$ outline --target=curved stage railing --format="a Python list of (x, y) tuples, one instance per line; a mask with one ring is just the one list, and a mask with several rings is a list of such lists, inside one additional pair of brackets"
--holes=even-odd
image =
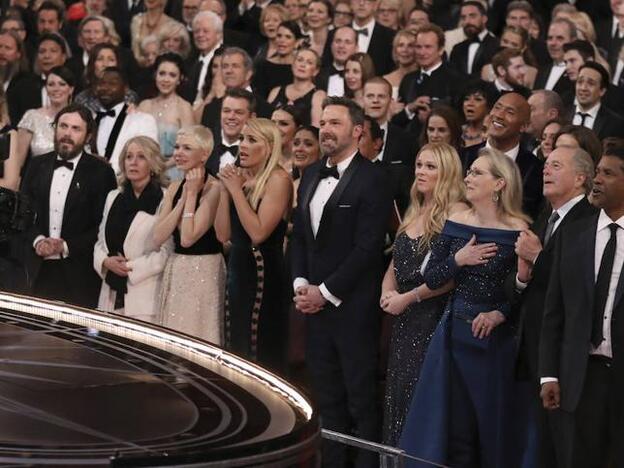
[(319, 428), (317, 416), (307, 397), (283, 379), (262, 368), (208, 343), (137, 320), (32, 298), (0, 293), (0, 464), (63, 466), (245, 466), (298, 467), (315, 466), (318, 460)]

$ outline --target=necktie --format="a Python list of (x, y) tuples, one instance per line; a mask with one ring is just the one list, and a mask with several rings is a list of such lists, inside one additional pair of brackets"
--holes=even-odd
[(585, 126), (585, 122), (587, 117), (591, 117), (589, 113), (580, 112), (580, 111), (576, 113), (581, 117), (581, 121), (580, 126), (586, 127)]
[(364, 28), (362, 29), (356, 29), (356, 33), (359, 35), (362, 34), (360, 35), (368, 36), (369, 34), (368, 29)]
[(610, 238), (606, 246), (602, 256), (597, 279), (595, 286), (594, 308), (593, 313), (591, 342), (594, 347), (598, 347), (604, 339), (603, 334), (603, 318), (609, 290), (609, 286), (612, 272), (617, 243), (617, 230), (619, 226), (615, 223), (609, 224), (610, 234)]
[(481, 40), (479, 36), (477, 35), (469, 39), (470, 44), (474, 43), (479, 44), (481, 43)]
[(111, 110), (97, 111), (96, 116), (96, 123), (98, 123), (105, 117), (115, 117), (116, 113), (114, 109), (109, 109)]
[(422, 71), (421, 70), (417, 78), (416, 79), (416, 84), (419, 85), (423, 84), (429, 77), (430, 76), (426, 73)]
[(328, 166), (324, 166), (322, 167), (321, 167), (319, 172), (321, 180), (322, 179), (332, 177), (339, 179), (340, 177), (336, 166), (326, 167)]
[(547, 226), (544, 237), (544, 246), (546, 246), (552, 236), (554, 229), (554, 227), (557, 221), (560, 217), (559, 213), (558, 213), (555, 209), (549, 218)]
[(55, 170), (60, 167), (64, 167), (68, 169), (73, 171), (74, 167), (74, 163), (72, 162), (57, 158), (54, 163), (54, 170)]

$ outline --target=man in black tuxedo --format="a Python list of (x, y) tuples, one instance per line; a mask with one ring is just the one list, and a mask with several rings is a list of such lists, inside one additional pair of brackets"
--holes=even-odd
[(621, 324), (624, 312), (624, 275), (622, 269), (624, 261), (624, 150), (618, 148), (607, 151), (598, 162), (591, 199), (600, 212), (567, 225), (557, 237), (545, 305), (539, 352), (539, 371), (542, 385), (541, 392), (544, 408), (551, 410), (560, 408), (561, 432), (566, 457), (559, 466), (575, 468), (598, 467), (621, 467), (624, 463), (624, 410), (621, 396), (624, 390), (624, 328)]
[(32, 202), (37, 214), (36, 224), (25, 234), (25, 240), (31, 248), (26, 263), (33, 294), (40, 297), (62, 301), (87, 307), (96, 307), (101, 281), (93, 269), (93, 251), (107, 193), (117, 186), (112, 168), (104, 161), (83, 151), (85, 143), (93, 131), (94, 122), (87, 108), (75, 104), (66, 107), (58, 113), (55, 119), (55, 151), (32, 160), (22, 182), (21, 190)]
[(606, 92), (609, 85), (609, 74), (603, 66), (596, 62), (588, 62), (580, 68), (578, 78), (576, 82), (576, 104), (571, 113), (572, 124), (583, 126), (592, 130), (601, 140), (608, 137), (624, 137), (624, 119), (603, 104), (602, 99)]
[[(535, 12), (532, 5), (527, 0), (514, 0), (508, 3), (505, 24), (509, 26), (521, 27), (527, 31), (530, 31), (531, 23), (535, 18)], [(540, 67), (549, 65), (550, 59), (546, 45), (542, 39), (535, 39), (529, 36), (528, 46)]]
[(7, 31), (0, 33), (0, 77), (6, 88), (5, 92), (10, 120), (13, 125), (17, 125), (27, 110), (41, 107), (41, 80), (35, 75), (28, 72), (28, 64), (23, 43), (16, 32)]
[(516, 243), (516, 252), (519, 258), (519, 268), (511, 277), (507, 284), (511, 296), (520, 301), (521, 312), (519, 328), (518, 375), (521, 379), (530, 381), (534, 391), (533, 398), (539, 446), (538, 453), (539, 466), (545, 468), (557, 466), (557, 458), (548, 418), (543, 408), (539, 392), (538, 352), (545, 298), (549, 280), (556, 236), (561, 229), (578, 219), (595, 214), (595, 209), (589, 203), (587, 196), (591, 190), (594, 171), (594, 165), (590, 155), (582, 149), (557, 148), (549, 156), (544, 165), (544, 195), (550, 206), (542, 212), (529, 230), (522, 232)]
[(223, 42), (224, 46), (228, 47), (230, 46), (244, 49), (250, 56), (254, 56), (258, 47), (258, 42), (250, 35), (242, 31), (235, 30), (227, 27), (226, 16), (226, 6), (224, 0), (202, 0), (199, 7), (199, 11), (211, 11), (218, 15), (224, 24), (223, 35)]
[[(228, 47), (223, 51), (221, 65), (221, 76), (226, 89), (244, 89), (253, 93), (253, 90), (250, 84), (253, 72), (253, 62), (247, 52), (242, 49), (235, 47)], [(201, 120), (201, 124), (211, 129), (214, 135), (219, 135), (221, 130), (221, 109), (224, 98), (214, 98), (211, 102), (204, 107)], [(274, 109), (272, 105), (259, 95), (254, 93), (256, 114), (259, 117), (270, 118)]]
[[(388, 190), (383, 168), (363, 158), (358, 152), (357, 144), (362, 132), (364, 117), (361, 107), (346, 98), (330, 97), (324, 102), (320, 131), (320, 142), (325, 158), (306, 169), (298, 190), (298, 205), (295, 211), (292, 249), (295, 301), (297, 309), (306, 315), (306, 360), (310, 373), (314, 396), (320, 410), (323, 427), (346, 433), (353, 427), (359, 437), (372, 441), (378, 440), (380, 423), (376, 396), (377, 345), (379, 338), (379, 309), (380, 283), (383, 272), (383, 241), (391, 206), (391, 196)], [(323, 464), (340, 467), (345, 466), (345, 447), (334, 443), (325, 443), (323, 447)], [(375, 455), (361, 451), (356, 462), (357, 467), (373, 467), (378, 465)]]
[(611, 16), (598, 20), (594, 19), (597, 39), (596, 44), (601, 52), (607, 59), (612, 71), (615, 71), (617, 62), (622, 45), (624, 45), (624, 3), (614, 0), (610, 2)]
[(328, 64), (323, 67), (317, 76), (316, 81), (317, 87), (326, 91), (329, 96), (344, 96), (344, 69), (346, 61), (350, 56), (358, 51), (358, 35), (352, 27), (348, 26), (343, 26), (331, 32), (328, 41), (331, 39), (330, 53), (328, 59)]
[(130, 48), (131, 43), (130, 25), (133, 17), (137, 14), (145, 11), (144, 0), (119, 0), (114, 3), (114, 8), (110, 8), (110, 16), (113, 21), (121, 39), (121, 45), (126, 48)]
[[(447, 63), (443, 61), (445, 41), (444, 32), (435, 23), (421, 27), (416, 36), (416, 60), (420, 69), (408, 74), (402, 79), (399, 89), (399, 97), (401, 102), (405, 103), (405, 110), (394, 116), (393, 122), (403, 127), (407, 127), (414, 119), (419, 120), (421, 108), (430, 108), (433, 101), (440, 100), (452, 103), (459, 93), (460, 86), (465, 82), (464, 77)], [(418, 133), (418, 125), (414, 125), (414, 133)]]
[(374, 63), (376, 75), (381, 76), (391, 72), (395, 67), (391, 54), (393, 39), (396, 32), (391, 29), (382, 25), (375, 20), (375, 14), (381, 0), (351, 0), (351, 5), (354, 15), (354, 19), (352, 25), (358, 36), (358, 48), (360, 52), (368, 53)]
[(533, 150), (537, 148), (542, 137), (542, 133), (547, 123), (553, 120), (562, 119), (565, 113), (565, 108), (561, 97), (555, 91), (541, 90), (535, 90), (528, 99), (528, 103), (530, 107), (530, 117), (528, 126), (526, 132), (525, 145), (529, 150)]
[(547, 48), (552, 62), (546, 67), (540, 67), (534, 85), (534, 89), (540, 89), (553, 90), (563, 96), (567, 93), (573, 93), (573, 86), (569, 79), (565, 74), (565, 64), (563, 60), (563, 45), (577, 38), (577, 33), (576, 26), (569, 20), (565, 18), (558, 18), (552, 21), (548, 29), (547, 40)]
[(515, 92), (527, 98), (531, 95), (530, 90), (523, 85), (526, 69), (526, 64), (524, 60), (522, 52), (518, 50), (509, 48), (505, 48), (495, 54), (491, 61), (496, 77), (494, 84), (498, 96), (507, 92)]
[(455, 45), (452, 50), (449, 61), (454, 68), (461, 73), (473, 77), (480, 77), (482, 68), (489, 63), (499, 47), (499, 41), (492, 33), (487, 30), (487, 23), (488, 17), (485, 8), (481, 2), (470, 0), (462, 3), (460, 13), (460, 20), (467, 39)]
[(521, 173), (523, 185), (523, 209), (531, 217), (536, 217), (540, 210), (543, 197), (542, 193), (543, 181), (542, 174), (543, 164), (533, 153), (520, 146), (521, 134), (526, 131), (528, 125), (530, 110), (526, 99), (517, 93), (511, 92), (502, 95), (496, 102), (489, 115), (490, 123), (488, 130), (486, 142), (465, 148), (460, 155), (465, 172), (478, 157), (479, 150), (484, 147), (491, 147), (504, 153), (515, 161)]
[(205, 165), (209, 173), (216, 176), (221, 168), (228, 164), (235, 164), (238, 157), (239, 141), (242, 130), (248, 120), (255, 117), (256, 102), (254, 94), (244, 89), (238, 88), (233, 88), (227, 90), (223, 99), (220, 111), (220, 133), (214, 133), (215, 145), (213, 151)]

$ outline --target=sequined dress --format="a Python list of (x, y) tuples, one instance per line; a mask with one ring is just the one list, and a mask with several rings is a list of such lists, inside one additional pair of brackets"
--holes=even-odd
[[(511, 307), (506, 298), (504, 284), (516, 261), (514, 244), (519, 233), (515, 231), (477, 227), (447, 221), (441, 234), (432, 245), (432, 254), (424, 275), (426, 283), (430, 288), (438, 288), (452, 279), (456, 285), (449, 299), (443, 316), (432, 338), (405, 422), (399, 446), (411, 455), (449, 466), (477, 466), (503, 468), (512, 468), (521, 466), (527, 440), (526, 407), (521, 407), (520, 402), (525, 401), (525, 390), (514, 380), (515, 352), (515, 332)], [(477, 243), (495, 242), (498, 248), (496, 255), (483, 265), (458, 267), (454, 259), (454, 254), (469, 241), (474, 233)], [(495, 328), (489, 337), (481, 339), (474, 337), (471, 330), (472, 321), (479, 313), (499, 310), (506, 316), (505, 322)], [(408, 461), (407, 467), (431, 466)]]
[(283, 291), (285, 279), (285, 268), (283, 251), (284, 239), (287, 226), (286, 221), (281, 220), (269, 237), (259, 245), (254, 246), (240, 221), (235, 207), (232, 203), (230, 207), (231, 231), (231, 246), (228, 259), (226, 322), (226, 341), (228, 349), (247, 358), (277, 371), (283, 371), (287, 341), (287, 318)]
[(32, 133), (32, 139), (30, 145), (30, 149), (32, 156), (39, 156), (50, 152), (54, 150), (54, 139), (53, 118), (37, 109), (29, 109), (24, 115), (18, 125), (18, 128), (25, 129)]
[[(164, 271), (161, 298), (161, 323), (166, 327), (200, 338), (219, 345), (223, 344), (223, 321), (225, 294), (225, 281), (226, 275), (221, 246), (212, 227), (191, 246), (186, 248), (181, 245), (179, 228), (176, 228), (173, 234), (175, 248), (168, 260)], [(183, 181), (173, 199), (173, 207), (180, 198), (185, 180)], [(197, 207), (201, 195), (198, 194)]]
[[(405, 312), (395, 318), (393, 323), (389, 351), (384, 410), (383, 440), (385, 444), (396, 446), (411, 399), (413, 389), (419, 377), (420, 372), (431, 337), (442, 315), (447, 296), (443, 295), (418, 303), (411, 304)], [(427, 251), (418, 251), (419, 238), (412, 239), (404, 231), (395, 240), (393, 253), (394, 271), (399, 293), (407, 292), (423, 284), (424, 279), (421, 273), (421, 267)]]

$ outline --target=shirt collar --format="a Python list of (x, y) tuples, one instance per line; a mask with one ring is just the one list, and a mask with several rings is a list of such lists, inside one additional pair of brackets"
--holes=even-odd
[[(81, 158), (83, 153), (81, 151), (81, 153), (71, 159), (67, 160), (67, 162), (72, 162), (74, 165), (74, 170), (76, 169), (77, 165)], [(56, 159), (58, 160), (62, 160), (62, 159), (57, 152), (57, 156)]]
[(442, 60), (433, 66), (428, 69), (421, 69), (421, 72), (429, 76), (435, 71), (442, 66), (443, 62)]
[(606, 213), (602, 208), (600, 212), (597, 225), (597, 233), (603, 229), (607, 228), (610, 224), (614, 222), (618, 224), (620, 228), (624, 229), (624, 215), (617, 220), (612, 220)]
[(559, 215), (560, 219), (564, 218), (567, 214), (576, 204), (582, 200), (585, 196), (583, 193), (572, 198), (565, 203), (557, 209), (555, 210)]
[(369, 38), (372, 33), (375, 24), (375, 20), (374, 18), (369, 21), (369, 22), (362, 26), (357, 25), (355, 22), (352, 23), (352, 27), (357, 30), (367, 29), (369, 34)]
[(503, 83), (498, 77), (495, 80), (495, 86), (501, 91), (513, 91), (513, 88), (509, 85), (507, 83)]
[(224, 146), (229, 147), (236, 145), (238, 145), (238, 141), (237, 141), (233, 143), (228, 143), (227, 141), (224, 133), (222, 129), (221, 132), (221, 142)]
[[(509, 150), (503, 153), (512, 159), (514, 161), (516, 160), (519, 153), (520, 147), (520, 146), (519, 142), (516, 146)], [(488, 148), (495, 149), (489, 142), (489, 140), (487, 140), (484, 148)]]
[(582, 112), (588, 114), (591, 118), (595, 120), (601, 106), (601, 102), (599, 101), (598, 103), (591, 108), (586, 111), (582, 111), (578, 104), (576, 106), (576, 112)]
[(481, 33), (478, 34), (480, 41), (483, 41), (486, 36), (487, 36), (489, 32), (488, 29), (484, 29)]
[[(348, 167), (358, 151), (356, 150), (353, 154), (336, 165), (336, 168), (340, 177), (341, 177), (344, 172)], [(331, 167), (329, 164), (329, 157), (326, 161), (326, 163), (327, 167)]]

